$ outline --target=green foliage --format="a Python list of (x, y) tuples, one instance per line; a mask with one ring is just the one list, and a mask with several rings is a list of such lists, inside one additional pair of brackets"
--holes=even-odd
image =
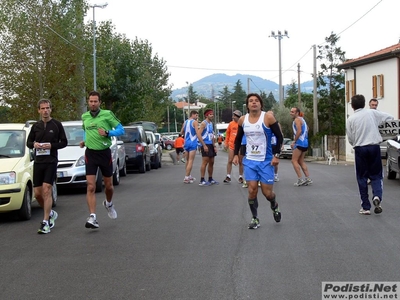
[[(32, 1), (1, 0), (0, 6), (0, 57), (1, 99), (4, 105), (8, 105), (12, 121), (24, 121), (28, 119), (38, 119), (36, 104), (40, 98), (50, 98), (53, 104), (53, 117), (60, 120), (79, 119), (82, 111), (86, 109), (85, 99), (89, 90), (93, 90), (93, 22), (84, 25), (83, 18), (89, 6), (82, 0), (53, 1), (49, 0)], [(159, 124), (162, 120), (171, 88), (168, 84), (169, 75), (164, 60), (153, 54), (151, 45), (148, 41), (136, 40), (132, 41), (117, 33), (111, 22), (103, 22), (96, 27), (97, 69), (96, 75), (98, 90), (101, 94), (104, 108), (112, 109), (123, 123), (141, 120), (153, 121)]]
[(321, 70), (318, 75), (317, 86), (318, 86), (319, 102), (318, 107), (319, 113), (318, 117), (319, 121), (319, 133), (322, 135), (345, 135), (345, 90), (344, 83), (345, 79), (343, 71), (338, 70), (337, 66), (345, 61), (345, 52), (338, 47), (336, 45), (340, 38), (332, 32), (331, 35), (325, 39), (327, 43), (323, 46), (319, 46), (319, 52), (318, 59), (322, 61), (320, 66)]
[[(49, 98), (53, 104), (53, 117), (60, 119), (75, 119), (79, 100), (83, 95), (83, 82), (81, 70), (82, 60), (82, 50), (75, 45), (82, 45), (82, 27), (76, 26), (82, 23), (84, 10), (82, 1), (66, 1), (55, 3), (49, 0), (38, 1), (25, 1), (1, 0), (0, 5), (0, 56), (0, 78), (7, 78), (2, 84), (2, 102), (10, 106), (10, 116), (14, 122), (36, 119), (38, 115), (36, 104), (40, 98)], [(60, 35), (69, 39), (61, 39)]]

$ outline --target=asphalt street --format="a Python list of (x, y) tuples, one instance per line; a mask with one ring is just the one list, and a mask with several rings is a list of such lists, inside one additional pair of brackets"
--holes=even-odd
[(174, 165), (169, 161), (165, 161), (162, 168), (141, 174), (134, 172), (121, 179), (121, 184), (115, 187), (114, 201), (119, 218), (111, 221), (101, 204), (105, 193), (97, 194), (97, 216), (100, 228), (95, 231), (84, 227), (88, 212), (84, 191), (63, 191), (59, 196), (56, 209), (59, 215), (54, 229), (47, 236), (36, 233), (42, 218), (42, 210), (34, 203), (32, 219), (24, 222), (17, 221), (8, 215), (0, 215), (0, 237), (1, 245), (0, 268), (0, 299), (7, 299), (202, 299), (218, 300), (271, 299), (321, 299), (321, 281), (400, 281), (399, 236), (399, 180), (384, 180), (383, 214), (364, 216), (358, 213), (360, 205), (353, 165), (340, 164), (331, 166), (321, 163), (307, 163), (314, 185), (301, 187), (294, 186), (296, 177), (289, 159), (281, 159), (279, 170), (280, 181), (273, 185), (282, 214), (282, 223), (275, 223), (269, 205), (260, 192), (258, 197), (261, 227), (256, 230), (246, 229), (251, 217), (247, 201), (247, 190), (237, 183), (238, 171), (234, 166), (234, 181), (228, 185), (222, 183), (226, 173), (227, 154), (219, 151), (213, 176), (221, 184), (208, 187), (198, 187), (201, 157), (197, 154), (192, 175), (198, 179), (194, 184), (183, 184), (184, 164)]

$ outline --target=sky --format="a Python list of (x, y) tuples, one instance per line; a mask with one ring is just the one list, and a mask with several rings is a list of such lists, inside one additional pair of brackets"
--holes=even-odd
[[(279, 83), (279, 40), (270, 36), (272, 31), (288, 31), (288, 36), (281, 39), (281, 56), (282, 84), (286, 85), (298, 79), (297, 65), (300, 64), (301, 73), (300, 82), (310, 81), (313, 70), (313, 45), (324, 45), (325, 39), (333, 32), (341, 38), (336, 45), (346, 52), (346, 59), (357, 58), (393, 45), (399, 43), (400, 35), (399, 0), (281, 0), (277, 1), (265, 0), (142, 0), (89, 0), (89, 5), (109, 3), (105, 9), (96, 8), (95, 15), (96, 23), (110, 19), (115, 26), (116, 32), (124, 34), (132, 41), (136, 38), (148, 41), (152, 46), (153, 52), (165, 61), (171, 75), (169, 81), (173, 89), (185, 87), (189, 84), (216, 73), (253, 75)], [(93, 11), (89, 10), (86, 21), (92, 21)]]

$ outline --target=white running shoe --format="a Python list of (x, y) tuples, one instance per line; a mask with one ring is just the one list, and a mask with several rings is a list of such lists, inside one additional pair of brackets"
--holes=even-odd
[(99, 228), (99, 225), (97, 221), (94, 216), (90, 215), (87, 219), (85, 226), (87, 228), (95, 229)]
[(118, 218), (117, 217), (117, 213), (114, 207), (114, 204), (113, 204), (110, 206), (107, 205), (107, 201), (105, 200), (103, 203), (104, 207), (107, 209), (109, 218), (114, 219)]

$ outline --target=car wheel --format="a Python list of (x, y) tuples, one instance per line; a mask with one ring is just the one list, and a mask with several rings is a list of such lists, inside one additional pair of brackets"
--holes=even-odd
[(127, 174), (126, 161), (124, 161), (124, 163), (123, 167), (119, 172), (121, 177), (125, 177)]
[(159, 158), (158, 153), (155, 157), (154, 162), (154, 166), (153, 164), (154, 168), (154, 169), (158, 169), (159, 167)]
[(52, 187), (52, 207), (56, 207), (57, 204), (58, 194), (57, 186), (56, 181), (54, 181)]
[(120, 184), (120, 177), (119, 173), (118, 166), (117, 164), (116, 169), (113, 175), (113, 185), (116, 186)]
[(147, 164), (147, 159), (146, 161), (146, 165), (145, 163), (146, 169), (146, 171), (150, 171), (151, 169), (151, 163), (150, 158)]
[(172, 146), (168, 144), (167, 147), (166, 145), (167, 150), (171, 150), (172, 148)]
[(395, 171), (392, 170), (390, 166), (390, 162), (388, 160), (387, 163), (387, 179), (391, 180), (396, 179), (396, 175), (397, 175)]
[(142, 158), (141, 165), (139, 167), (139, 173), (145, 173), (147, 168), (146, 167), (146, 162), (143, 156)]
[(31, 191), (29, 187), (30, 186), (26, 186), (21, 207), (17, 212), (17, 217), (21, 220), (27, 220), (31, 219), (31, 204), (32, 198)]
[(102, 191), (102, 175), (99, 169), (97, 170), (96, 183), (96, 187), (95, 192), (98, 193)]

